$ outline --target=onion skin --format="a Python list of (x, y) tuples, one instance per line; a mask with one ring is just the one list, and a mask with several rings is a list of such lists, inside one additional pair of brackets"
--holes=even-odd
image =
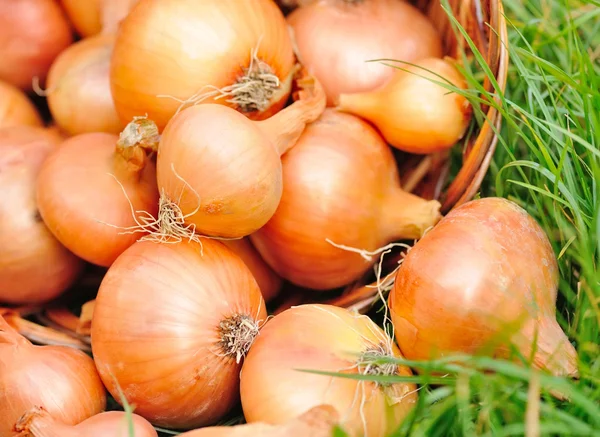
[(140, 416), (135, 414), (131, 415), (130, 420), (125, 413), (120, 411), (110, 411), (97, 414), (74, 426), (67, 425), (55, 419), (45, 410), (41, 408), (34, 408), (24, 415), (17, 424), (16, 430), (20, 432), (19, 437), (124, 437), (129, 435), (129, 419), (133, 425), (133, 433), (134, 437), (158, 437), (157, 433), (150, 423)]
[(532, 343), (537, 329), (537, 350), (533, 356), (533, 365), (559, 375), (577, 375), (577, 353), (555, 320), (555, 303), (557, 295), (558, 277), (557, 261), (547, 237), (535, 220), (516, 204), (502, 198), (484, 198), (469, 202), (453, 210), (428, 233), (409, 251), (396, 275), (394, 288), (389, 297), (389, 304), (399, 346), (406, 357), (412, 360), (430, 359), (454, 353), (481, 354), (509, 357), (509, 341), (513, 341), (525, 358), (532, 356)]
[(264, 300), (267, 302), (276, 297), (281, 290), (282, 284), (282, 279), (265, 263), (248, 238), (243, 238), (234, 240), (221, 240), (224, 244), (239, 256), (250, 270), (255, 278), (260, 289)]
[(58, 136), (44, 128), (25, 126), (7, 128), (0, 130), (0, 188), (3, 200), (0, 204), (0, 282), (0, 302), (12, 304), (39, 304), (55, 298), (68, 288), (77, 278), (83, 263), (56, 240), (39, 216), (35, 199), (35, 184), (37, 175), (43, 162), (58, 146), (61, 140)]
[(26, 94), (19, 89), (8, 83), (0, 80), (0, 129), (15, 126), (43, 126), (42, 120), (36, 108)]
[[(370, 125), (356, 117), (327, 108), (318, 121), (307, 127), (295, 146), (283, 156), (283, 193), (277, 210), (269, 222), (250, 237), (262, 257), (281, 277), (303, 287), (322, 290), (343, 286), (357, 279), (369, 269), (376, 260), (368, 261), (356, 253), (336, 247), (327, 241), (369, 251), (373, 251), (397, 239), (419, 238), (426, 229), (438, 222), (440, 204), (436, 201), (427, 201), (401, 190), (396, 163), (390, 149)], [(361, 179), (357, 189), (347, 182), (357, 178)]]
[(129, 160), (117, 150), (118, 136), (104, 133), (88, 133), (69, 138), (44, 162), (37, 181), (37, 203), (45, 223), (58, 240), (76, 255), (93, 264), (108, 267), (128, 247), (141, 237), (143, 233), (124, 233), (125, 229), (136, 225), (130, 201), (134, 211), (146, 211), (151, 214), (156, 214), (158, 198), (154, 163), (148, 158), (140, 155)]
[(266, 314), (265, 305), (256, 281), (241, 259), (225, 246), (214, 240), (202, 239), (202, 248), (195, 242), (156, 243), (140, 240), (123, 253), (109, 269), (100, 287), (95, 306), (91, 333), (92, 347), (97, 367), (108, 390), (118, 399), (115, 381), (119, 384), (128, 402), (136, 406), (136, 413), (158, 426), (181, 429), (193, 428), (214, 423), (225, 414), (239, 401), (239, 373), (241, 366), (234, 356), (224, 354), (218, 327), (226, 319), (237, 314), (243, 314), (255, 321), (265, 320)]
[[(272, 0), (254, 0), (250, 2), (235, 0), (173, 0), (166, 3), (159, 0), (147, 0), (138, 4), (121, 24), (112, 60), (110, 76), (113, 96), (118, 114), (125, 123), (133, 117), (147, 114), (162, 130), (181, 105), (176, 99), (186, 100), (207, 87), (221, 88), (234, 84), (250, 65), (251, 51), (257, 49), (256, 56), (269, 67), (280, 82), (280, 88), (272, 97), (266, 108), (244, 113), (252, 119), (265, 119), (280, 110), (285, 104), (290, 93), (291, 83), (289, 79), (293, 71), (294, 59), (292, 44), (283, 15)], [(218, 99), (208, 98), (202, 103), (217, 103), (237, 108), (236, 104), (227, 102), (227, 98)]]
[(17, 435), (14, 431), (14, 427), (21, 416), (34, 407), (42, 407), (52, 416), (66, 424), (74, 425), (104, 410), (106, 403), (105, 391), (91, 358), (84, 353), (73, 348), (61, 346), (35, 346), (9, 326), (1, 315), (0, 318), (0, 437), (12, 437)]
[(374, 124), (380, 131), (387, 142), (398, 149), (415, 154), (427, 154), (445, 150), (451, 147), (462, 138), (472, 118), (472, 108), (469, 102), (461, 95), (431, 81), (443, 82), (446, 80), (459, 89), (467, 90), (467, 84), (463, 76), (448, 61), (435, 58), (427, 58), (416, 62), (417, 67), (399, 64), (399, 69), (394, 69), (394, 73), (390, 80), (377, 89), (370, 92), (340, 95), (337, 106), (338, 110), (359, 116)]
[(308, 2), (292, 12), (287, 19), (293, 30), (300, 60), (323, 85), (326, 92), (329, 106), (333, 106), (339, 94), (371, 91), (385, 83), (394, 73), (393, 69), (378, 62), (367, 62), (376, 59), (389, 59), (413, 62), (421, 58), (442, 56), (442, 45), (440, 36), (426, 17), (416, 8), (407, 2), (395, 0), (371, 0), (352, 2), (345, 0), (322, 0)]
[(64, 132), (71, 136), (83, 133), (102, 132), (118, 134), (122, 128), (121, 122), (116, 113), (110, 89), (109, 76), (110, 59), (115, 37), (111, 35), (98, 35), (80, 41), (74, 44), (61, 53), (53, 64), (48, 74), (47, 89), (47, 100), (53, 119)]
[[(298, 372), (299, 369), (358, 374), (356, 363), (369, 348), (384, 345), (390, 348), (390, 355), (401, 358), (399, 350), (378, 326), (367, 317), (354, 314), (348, 310), (328, 305), (314, 305), (310, 304), (291, 308), (277, 315), (266, 324), (252, 346), (243, 366), (241, 376), (241, 398), (245, 417), (248, 423), (260, 422), (280, 424), (292, 419), (310, 408), (323, 404), (332, 405), (339, 413), (342, 420), (340, 424), (353, 436), (385, 436), (397, 428), (401, 421), (413, 407), (417, 397), (415, 384), (404, 383), (383, 387), (371, 382)], [(409, 368), (400, 366), (394, 369), (395, 374), (407, 376), (412, 374)], [(365, 421), (361, 420), (361, 408)]]
[(2, 62), (0, 66), (0, 79), (29, 92), (32, 88), (32, 79), (37, 76), (42, 82), (45, 78), (48, 70), (55, 57), (73, 41), (69, 25), (59, 5), (53, 0), (0, 0), (0, 58)]

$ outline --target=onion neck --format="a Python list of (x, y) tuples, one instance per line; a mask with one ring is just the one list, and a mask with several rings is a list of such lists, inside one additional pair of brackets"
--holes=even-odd
[(340, 94), (335, 103), (338, 111), (344, 112), (359, 116), (367, 120), (376, 120), (381, 112), (386, 110), (386, 108), (382, 108), (382, 100), (383, 96), (380, 92), (372, 91), (372, 92)]
[(435, 200), (426, 200), (413, 194), (406, 192), (399, 187), (392, 190), (384, 203), (382, 214), (384, 235), (390, 240), (415, 239), (421, 238), (426, 230), (434, 225), (441, 219), (441, 215), (439, 211), (441, 206), (439, 202)]
[(50, 415), (47, 411), (42, 408), (35, 407), (23, 415), (16, 424), (15, 428), (18, 433), (16, 437), (74, 437), (78, 434), (73, 429), (73, 427), (60, 423)]
[(317, 120), (321, 115), (325, 109), (326, 103), (326, 96), (320, 83), (315, 78), (308, 76), (304, 70), (301, 77), (296, 81), (300, 89), (294, 94), (295, 102), (290, 105), (268, 119), (261, 121), (256, 121), (259, 127), (269, 138), (280, 156), (287, 152), (290, 148), (294, 146), (303, 132), (307, 124)]
[(160, 139), (159, 131), (157, 125), (151, 120), (146, 117), (134, 117), (133, 119), (120, 134), (116, 145), (114, 163), (114, 170), (120, 177), (138, 177), (149, 159), (157, 152)]

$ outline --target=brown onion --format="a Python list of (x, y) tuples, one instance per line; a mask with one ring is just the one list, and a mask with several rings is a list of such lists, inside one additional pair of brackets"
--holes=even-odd
[(35, 346), (17, 332), (0, 315), (0, 437), (15, 437), (14, 428), (20, 418), (33, 407), (42, 407), (53, 417), (66, 424), (74, 425), (104, 410), (106, 403), (106, 396), (104, 388), (91, 358), (84, 353), (73, 348), (61, 346)]
[(537, 222), (515, 203), (499, 198), (484, 198), (469, 202), (453, 210), (428, 233), (409, 251), (397, 273), (393, 290), (390, 295), (389, 304), (399, 346), (408, 359), (430, 359), (455, 353), (484, 354), (506, 357), (510, 356), (510, 343), (514, 344), (526, 359), (532, 357), (535, 366), (560, 375), (577, 375), (577, 354), (555, 319), (555, 302), (557, 297), (558, 273), (557, 261), (547, 237)]
[(358, 278), (372, 266), (375, 260), (340, 247), (342, 245), (368, 252), (376, 250), (394, 240), (419, 238), (425, 230), (439, 221), (439, 202), (425, 200), (402, 190), (395, 160), (390, 149), (370, 125), (356, 117), (327, 108), (320, 119), (307, 127), (295, 146), (283, 156), (283, 193), (277, 210), (269, 222), (250, 237), (258, 251), (272, 268), (282, 277), (296, 284), (313, 289), (328, 289), (342, 286)]
[(52, 65), (48, 75), (46, 96), (51, 113), (54, 120), (63, 131), (70, 135), (92, 132), (103, 132), (117, 134), (123, 129), (115, 110), (110, 89), (109, 76), (109, 69), (110, 59), (115, 39), (113, 35), (99, 35), (85, 39), (74, 44), (61, 53)]
[(91, 338), (96, 365), (108, 390), (118, 399), (117, 383), (129, 404), (135, 405), (137, 413), (157, 425), (172, 428), (191, 428), (214, 423), (239, 402), (239, 373), (242, 360), (258, 331), (260, 321), (266, 318), (265, 305), (256, 281), (242, 260), (222, 243), (202, 238), (201, 244), (194, 242), (137, 242), (124, 252), (109, 269), (99, 289), (93, 314)]
[(412, 62), (425, 57), (438, 57), (442, 55), (442, 46), (440, 37), (433, 26), (421, 12), (408, 2), (399, 0), (320, 0), (306, 2), (288, 16), (288, 21), (292, 27), (301, 62), (322, 82), (328, 98), (328, 104), (332, 105), (340, 93), (353, 93), (370, 91), (385, 83), (394, 73), (392, 69), (377, 62), (367, 62), (376, 59), (391, 59)]
[(25, 90), (32, 90), (33, 78), (38, 77), (42, 82), (45, 78), (48, 70), (55, 57), (73, 41), (69, 25), (60, 7), (55, 0), (0, 0), (0, 58), (2, 62), (0, 66), (0, 79), (8, 82)]
[(7, 128), (0, 130), (0, 190), (2, 197), (0, 204), (0, 302), (15, 304), (38, 304), (55, 298), (64, 291), (73, 283), (82, 267), (82, 262), (55, 239), (40, 217), (35, 198), (35, 183), (40, 168), (47, 157), (57, 148), (61, 141), (60, 137), (42, 127), (21, 126)]
[(25, 125), (32, 126), (42, 126), (43, 122), (36, 108), (31, 101), (23, 91), (6, 82), (0, 80), (0, 128)]

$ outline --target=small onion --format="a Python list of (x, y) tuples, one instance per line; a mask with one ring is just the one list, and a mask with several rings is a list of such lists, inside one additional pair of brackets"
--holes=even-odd
[(44, 80), (48, 70), (55, 57), (72, 42), (72, 37), (69, 24), (56, 0), (0, 0), (0, 60), (0, 79), (10, 83), (25, 90), (31, 90), (34, 77)]
[(416, 62), (414, 67), (398, 64), (398, 69), (392, 69), (394, 73), (389, 81), (373, 91), (340, 95), (337, 109), (359, 116), (374, 124), (380, 131), (387, 142), (398, 149), (415, 154), (427, 154), (448, 149), (461, 139), (469, 125), (472, 115), (472, 107), (465, 97), (434, 82), (446, 83), (463, 90), (467, 88), (466, 80), (449, 61), (434, 58), (428, 58)]
[(577, 375), (577, 354), (555, 319), (555, 302), (557, 297), (558, 273), (557, 261), (547, 237), (535, 220), (516, 204), (502, 198), (484, 198), (469, 202), (453, 210), (428, 233), (409, 251), (397, 273), (394, 288), (389, 297), (389, 305), (396, 332), (396, 338), (403, 354), (409, 359), (424, 360), (456, 353), (476, 354), (481, 353), (504, 357), (509, 357), (511, 340), (525, 358), (533, 357), (534, 366), (561, 375)]
[(155, 215), (158, 201), (155, 167), (145, 150), (155, 148), (155, 144), (139, 143), (135, 141), (136, 136), (130, 137), (130, 129), (136, 130), (144, 120), (135, 120), (120, 139), (115, 135), (104, 133), (91, 133), (74, 136), (65, 141), (43, 164), (37, 182), (37, 205), (45, 223), (58, 240), (71, 251), (88, 262), (102, 266), (110, 266), (117, 256), (144, 234), (133, 229), (137, 225), (138, 212), (143, 211), (145, 216)]
[(79, 34), (84, 37), (94, 36), (102, 31), (106, 33), (111, 33), (117, 30), (119, 24), (127, 15), (129, 11), (135, 4), (139, 0), (60, 0), (61, 3), (69, 19)]
[(318, 118), (325, 108), (325, 98), (319, 83), (310, 77), (303, 76), (297, 81), (301, 88), (294, 103), (266, 120), (254, 121), (226, 106), (214, 104), (202, 104), (185, 109), (170, 120), (161, 137), (157, 158), (157, 181), (161, 194), (160, 223), (187, 237), (183, 224), (201, 234), (215, 237), (238, 238), (246, 236), (254, 232), (266, 223), (274, 213), (280, 200), (282, 189), (281, 155), (294, 145), (307, 124)]
[(145, 114), (162, 129), (179, 108), (198, 103), (220, 103), (237, 109), (253, 119), (266, 119), (284, 106), (290, 93), (294, 62), (293, 48), (284, 17), (273, 0), (242, 1), (238, 0), (175, 0), (165, 1), (151, 0), (139, 3), (121, 24), (111, 64), (111, 79), (112, 91), (118, 113), (124, 122)]
[(35, 183), (40, 168), (44, 161), (58, 146), (61, 140), (57, 135), (41, 127), (20, 126), (0, 130), (0, 190), (2, 197), (0, 204), (0, 302), (15, 304), (38, 304), (55, 298), (69, 287), (75, 280), (82, 267), (81, 261), (58, 242), (45, 225), (39, 215), (35, 199)]
[(109, 76), (110, 57), (114, 43), (114, 35), (98, 35), (75, 43), (60, 54), (51, 67), (48, 75), (46, 96), (51, 113), (54, 120), (61, 129), (69, 135), (74, 135), (91, 132), (102, 132), (118, 134), (121, 130), (122, 126), (115, 109), (110, 89)]
[(103, 411), (106, 405), (106, 396), (104, 388), (91, 358), (81, 351), (66, 346), (35, 346), (17, 332), (0, 315), (0, 437), (12, 437), (17, 435), (14, 431), (14, 427), (23, 415), (34, 407), (44, 408), (53, 417), (66, 424), (73, 425)]
[(268, 264), (282, 277), (298, 285), (314, 289), (327, 289), (339, 287), (357, 279), (371, 267), (375, 261), (366, 259), (359, 254), (336, 246), (343, 245), (366, 251), (374, 251), (394, 240), (419, 238), (425, 230), (439, 221), (439, 202), (425, 200), (402, 190), (395, 160), (390, 149), (370, 125), (356, 117), (327, 108), (318, 121), (309, 125), (293, 148), (283, 156), (283, 193), (277, 211), (268, 223), (250, 237), (256, 248)]
[(0, 128), (15, 126), (43, 126), (42, 120), (32, 101), (21, 90), (6, 82), (0, 80)]
[(354, 93), (370, 91), (385, 83), (393, 74), (393, 70), (378, 62), (367, 62), (376, 59), (391, 59), (412, 62), (425, 57), (440, 57), (442, 53), (442, 46), (440, 37), (433, 26), (421, 12), (408, 2), (397, 0), (321, 0), (307, 2), (289, 15), (288, 20), (293, 29), (300, 60), (322, 83), (330, 106), (341, 93)]
[(92, 348), (98, 370), (109, 391), (118, 399), (117, 382), (129, 403), (136, 406), (136, 412), (156, 425), (172, 428), (191, 428), (214, 423), (239, 402), (239, 374), (242, 360), (258, 331), (260, 321), (266, 318), (265, 305), (256, 281), (241, 259), (223, 244), (213, 240), (203, 239), (201, 244), (194, 242), (137, 242), (124, 252), (109, 269), (100, 287), (95, 305), (91, 332)]
[(277, 315), (266, 324), (250, 349), (243, 366), (241, 376), (241, 397), (244, 414), (248, 423), (261, 422), (280, 424), (292, 419), (310, 408), (324, 404), (332, 405), (339, 412), (341, 419), (340, 425), (353, 436), (383, 437), (394, 431), (413, 407), (417, 397), (415, 383), (396, 383), (384, 386), (374, 382), (307, 373), (298, 370), (310, 370), (352, 374), (369, 374), (410, 376), (410, 368), (391, 364), (375, 364), (374, 359), (386, 357), (402, 358), (399, 351), (392, 341), (371, 319), (334, 306), (310, 304), (291, 308)]
[[(45, 409), (36, 407), (25, 414), (18, 422), (16, 426), (16, 431), (20, 432), (19, 437), (125, 437), (131, 435), (135, 437), (158, 437), (157, 433), (151, 424), (139, 415), (133, 414), (128, 418), (125, 412), (116, 411), (104, 412), (93, 416), (76, 425), (68, 425), (52, 417)], [(133, 434), (129, 433), (131, 423)]]

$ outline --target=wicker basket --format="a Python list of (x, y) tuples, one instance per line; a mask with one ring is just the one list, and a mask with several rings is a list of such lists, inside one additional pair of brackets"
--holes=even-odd
[[(449, 153), (444, 153), (423, 157), (411, 156), (406, 160), (402, 175), (403, 188), (425, 198), (440, 200), (443, 214), (461, 204), (472, 199), (477, 192), (489, 166), (498, 139), (495, 133), (499, 131), (502, 116), (492, 107), (481, 107), (487, 114), (486, 121), (475, 134), (468, 137), (457, 148), (462, 148), (462, 166), (456, 175), (449, 181)], [(498, 0), (448, 0), (454, 16), (466, 31), (481, 53), (503, 91), (505, 87), (508, 65), (507, 32), (502, 3)], [(0, 315), (4, 315), (11, 324), (34, 342), (42, 344), (63, 344), (90, 352), (89, 329), (81, 331), (80, 319), (58, 301), (56, 305), (45, 308), (0, 308)], [(446, 13), (441, 7), (440, 0), (414, 0), (413, 3), (428, 15), (442, 36), (446, 55), (460, 60), (462, 53), (471, 54), (465, 39), (457, 36)], [(377, 298), (377, 288), (368, 283), (374, 278), (365, 277), (348, 287), (335, 298), (327, 298), (324, 302), (365, 312)], [(73, 307), (80, 308), (85, 301), (93, 298), (104, 272), (102, 268), (92, 268), (78, 286), (76, 299), (81, 302), (73, 302), (74, 295), (64, 297)], [(297, 304), (315, 301), (317, 295), (292, 288), (285, 291), (286, 299), (278, 305), (276, 313)], [(403, 254), (399, 252), (386, 258), (385, 270), (392, 271)], [(286, 11), (291, 10), (300, 0), (277, 0)], [(487, 78), (483, 85), (488, 92), (494, 91), (492, 84)], [(28, 317), (41, 323), (37, 324), (25, 318)]]

